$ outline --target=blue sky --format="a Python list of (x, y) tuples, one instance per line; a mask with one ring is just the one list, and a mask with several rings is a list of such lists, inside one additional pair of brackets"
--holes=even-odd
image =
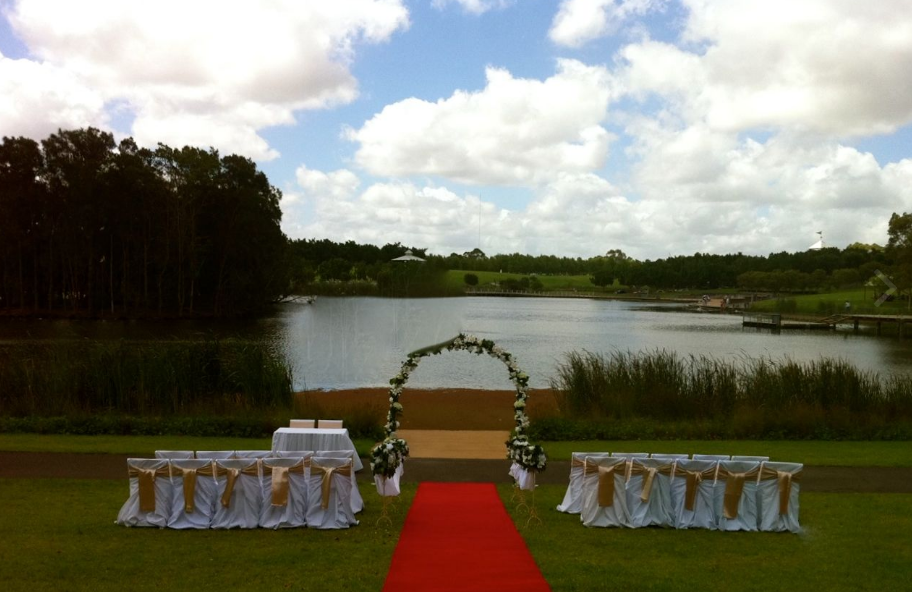
[(283, 226), (289, 236), (377, 243), (400, 241), (443, 254), (481, 248), (489, 253), (515, 251), (589, 257), (617, 247), (640, 259), (698, 252), (764, 253), (807, 249), (822, 229), (826, 243), (841, 247), (855, 241), (884, 243), (890, 213), (912, 210), (912, 20), (906, 0), (766, 0), (456, 0), (216, 1), (0, 0), (0, 134), (43, 138), (57, 129), (95, 125), (145, 144), (196, 145), (251, 156), (283, 192)]

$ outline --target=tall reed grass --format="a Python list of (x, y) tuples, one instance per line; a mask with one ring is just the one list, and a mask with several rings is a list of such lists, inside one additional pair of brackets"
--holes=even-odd
[(551, 385), (557, 394), (562, 413), (575, 418), (607, 418), (627, 421), (652, 420), (664, 423), (685, 421), (718, 427), (724, 423), (726, 433), (744, 437), (840, 437), (873, 427), (912, 423), (912, 378), (895, 375), (883, 377), (876, 373), (859, 369), (845, 360), (823, 358), (806, 364), (790, 360), (752, 359), (725, 361), (705, 356), (682, 356), (666, 351), (637, 352), (615, 352), (607, 355), (587, 352), (568, 354)]
[(206, 339), (197, 341), (143, 342), (139, 343), (99, 341), (18, 344), (0, 347), (0, 414), (11, 417), (80, 415), (110, 413), (143, 416), (181, 414), (241, 415), (251, 411), (270, 412), (292, 409), (291, 371), (287, 361), (269, 351), (264, 344), (250, 341)]

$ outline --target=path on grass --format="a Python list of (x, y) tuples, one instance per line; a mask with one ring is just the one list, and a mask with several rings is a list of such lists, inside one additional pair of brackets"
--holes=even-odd
[(383, 590), (389, 592), (461, 591), (466, 592), (546, 592), (550, 589), (498, 496), (495, 486), (489, 483), (426, 483), (421, 483), (406, 518), (391, 564)]

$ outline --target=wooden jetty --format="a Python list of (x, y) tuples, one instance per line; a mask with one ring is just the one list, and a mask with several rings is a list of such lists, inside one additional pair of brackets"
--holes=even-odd
[(744, 312), (742, 318), (742, 326), (749, 327), (766, 328), (776, 330), (781, 329), (782, 323), (781, 314), (777, 313)]
[(881, 333), (882, 325), (886, 323), (891, 324), (896, 323), (898, 326), (898, 333), (900, 337), (905, 337), (906, 325), (912, 323), (912, 316), (908, 315), (887, 315), (855, 314), (848, 313), (844, 314), (835, 314), (820, 320), (834, 329), (839, 325), (851, 324), (854, 331), (858, 331), (861, 324), (872, 325), (876, 327), (877, 334)]

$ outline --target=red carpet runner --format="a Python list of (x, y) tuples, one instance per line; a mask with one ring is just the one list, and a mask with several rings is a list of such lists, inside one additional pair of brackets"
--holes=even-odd
[(404, 525), (384, 587), (384, 592), (505, 591), (537, 592), (550, 590), (499, 498), (494, 484), (456, 483), (421, 483)]

